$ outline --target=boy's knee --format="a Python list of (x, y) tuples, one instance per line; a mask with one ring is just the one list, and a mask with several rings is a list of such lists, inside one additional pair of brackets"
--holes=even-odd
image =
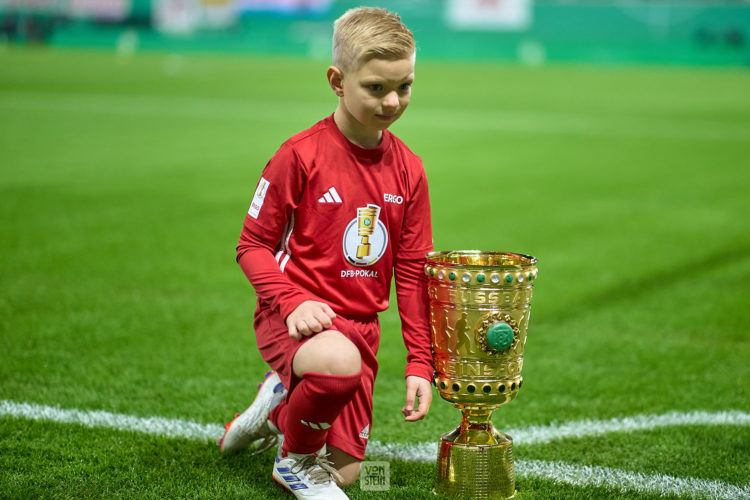
[(338, 331), (330, 330), (320, 333), (300, 347), (294, 359), (294, 373), (301, 377), (306, 372), (314, 372), (323, 374), (344, 376), (358, 374), (361, 370), (361, 357), (358, 349), (351, 341)]

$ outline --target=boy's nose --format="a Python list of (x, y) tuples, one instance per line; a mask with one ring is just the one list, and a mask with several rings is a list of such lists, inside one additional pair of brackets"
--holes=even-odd
[(399, 101), (398, 96), (396, 92), (389, 92), (384, 98), (382, 104), (383, 108), (390, 109), (396, 109), (399, 105)]

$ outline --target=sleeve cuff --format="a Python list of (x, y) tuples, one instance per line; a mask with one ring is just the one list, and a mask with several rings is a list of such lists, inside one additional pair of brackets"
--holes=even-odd
[(406, 366), (405, 377), (412, 376), (417, 376), (425, 379), (433, 383), (434, 373), (434, 368), (430, 365), (413, 363)]

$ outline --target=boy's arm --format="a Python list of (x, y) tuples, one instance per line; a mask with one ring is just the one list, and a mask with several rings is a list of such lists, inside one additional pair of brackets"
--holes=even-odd
[[(404, 342), (407, 349), (406, 384), (405, 406), (401, 410), (407, 422), (421, 420), (428, 413), (432, 398), (431, 381), (433, 377), (433, 371), (430, 333), (429, 329), (426, 285), (427, 281), (422, 270), (425, 258), (403, 259), (396, 263), (397, 298), (399, 311), (401, 317)], [(415, 407), (415, 399), (419, 404)]]
[(260, 236), (255, 233), (246, 219), (237, 249), (237, 261), (246, 276), (254, 288), (256, 295), (280, 313), (285, 320), (302, 303), (309, 300), (320, 300), (316, 297), (293, 283), (282, 273), (273, 253), (274, 248)]
[(284, 144), (269, 161), (264, 170), (245, 220), (237, 247), (237, 261), (254, 288), (257, 296), (281, 314), (285, 320), (299, 306), (306, 301), (319, 299), (314, 295), (295, 284), (283, 273), (274, 253), (282, 240), (284, 231), (298, 204), (306, 182), (306, 175), (303, 163), (291, 146)]
[[(399, 240), (399, 248), (394, 267), (398, 308), (401, 319), (404, 344), (407, 349), (406, 382), (406, 403), (402, 411), (408, 421), (420, 420), (427, 414), (432, 397), (431, 383), (434, 371), (432, 361), (432, 357), (427, 290), (427, 280), (423, 270), (427, 253), (432, 250), (432, 237), (429, 201), (426, 177), (423, 170), (409, 199), (406, 213)], [(415, 397), (419, 402), (418, 408), (414, 408)]]
[(395, 273), (398, 309), (402, 325), (402, 332), (407, 354), (406, 376), (417, 376), (429, 380), (433, 379), (433, 372), (429, 318), (427, 291), (427, 281), (423, 271), (423, 267), (426, 259), (423, 255), (418, 257), (400, 258), (395, 265)]

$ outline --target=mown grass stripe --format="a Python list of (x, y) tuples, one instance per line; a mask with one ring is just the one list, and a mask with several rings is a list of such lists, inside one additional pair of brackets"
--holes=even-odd
[[(717, 481), (626, 471), (604, 467), (579, 465), (533, 460), (516, 460), (516, 470), (519, 477), (544, 479), (580, 487), (603, 487), (617, 490), (666, 495), (723, 499), (750, 499), (750, 485), (742, 487)], [(165, 437), (207, 441), (218, 439), (223, 434), (223, 426), (216, 424), (202, 424), (191, 421), (158, 417), (141, 417), (100, 411), (69, 409), (43, 405), (0, 400), (0, 416), (4, 416), (62, 423), (73, 423), (91, 427), (100, 427), (151, 434)], [(710, 412), (695, 411), (687, 413), (672, 412), (661, 415), (642, 415), (606, 420), (582, 420), (545, 426), (536, 426), (508, 431), (517, 444), (532, 445), (563, 439), (602, 435), (613, 432), (625, 432), (683, 425), (720, 425), (743, 426), (750, 425), (750, 414), (737, 411)], [(431, 462), (437, 458), (437, 442), (410, 444), (373, 442), (368, 445), (368, 458), (393, 459), (408, 461)]]
[[(603, 115), (599, 113), (537, 111), (504, 109), (502, 113), (479, 109), (450, 109), (426, 108), (410, 112), (409, 126), (445, 129), (443, 117), (449, 115), (457, 118), (450, 123), (451, 130), (493, 130), (523, 133), (538, 133), (607, 136), (653, 139), (750, 142), (750, 128), (745, 124), (711, 120), (687, 120), (684, 116), (677, 119), (648, 117), (647, 121), (637, 115)], [(284, 123), (297, 123), (299, 114), (319, 115), (327, 111), (329, 104), (325, 102), (305, 101), (271, 100), (267, 95), (264, 99), (230, 98), (166, 95), (144, 95), (73, 93), (21, 91), (2, 91), (0, 95), (0, 109), (29, 112), (121, 115), (131, 117), (198, 118), (220, 120), (258, 121)]]

